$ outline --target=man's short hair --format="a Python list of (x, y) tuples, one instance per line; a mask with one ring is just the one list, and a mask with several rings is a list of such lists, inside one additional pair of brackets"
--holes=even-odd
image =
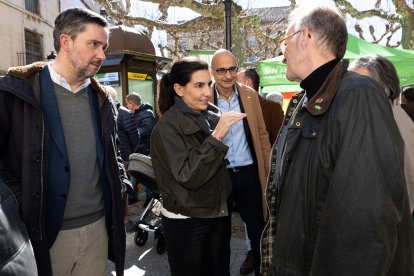
[(109, 26), (106, 19), (100, 15), (87, 9), (76, 8), (72, 8), (64, 11), (59, 14), (55, 20), (55, 25), (53, 30), (54, 46), (57, 53), (60, 51), (60, 35), (65, 34), (69, 35), (73, 39), (75, 39), (77, 35), (85, 30), (85, 25), (90, 23), (97, 24), (105, 28)]
[(251, 80), (253, 85), (253, 89), (257, 92), (259, 91), (260, 78), (256, 70), (252, 68), (251, 68), (244, 70), (245, 76), (245, 78), (247, 78)]
[[(294, 27), (294, 31), (298, 31), (305, 27), (314, 33), (319, 44), (319, 46), (324, 47), (338, 58), (343, 58), (345, 54), (348, 36), (346, 24), (344, 17), (338, 9), (336, 8), (318, 5), (314, 5), (310, 6), (301, 6), (293, 10), (289, 19), (289, 28)], [(292, 40), (296, 39), (294, 36)]]
[(409, 86), (404, 88), (403, 87), (403, 91), (402, 94), (410, 101), (414, 101), (414, 86)]
[(130, 92), (132, 93), (129, 93), (126, 97), (127, 102), (132, 103), (136, 105), (141, 105), (141, 97), (138, 93), (134, 92)]

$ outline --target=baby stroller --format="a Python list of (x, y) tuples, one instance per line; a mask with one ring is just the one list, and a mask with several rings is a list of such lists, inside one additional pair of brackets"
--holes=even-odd
[(134, 153), (129, 156), (129, 161), (128, 172), (137, 179), (153, 193), (153, 197), (143, 212), (138, 222), (134, 223), (134, 240), (137, 246), (144, 246), (148, 239), (149, 232), (153, 232), (156, 243), (156, 252), (159, 254), (163, 254), (166, 249), (166, 243), (162, 228), (160, 213), (162, 205), (160, 195), (153, 171), (151, 159), (150, 157), (142, 154)]

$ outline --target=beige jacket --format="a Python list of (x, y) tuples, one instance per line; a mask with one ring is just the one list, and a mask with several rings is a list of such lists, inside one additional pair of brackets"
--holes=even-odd
[(406, 181), (410, 205), (410, 211), (413, 212), (414, 208), (414, 153), (413, 149), (414, 141), (414, 123), (405, 111), (401, 107), (400, 105), (392, 104), (392, 108), (395, 120), (405, 144), (404, 151), (404, 170)]
[[(271, 148), (259, 101), (258, 94), (253, 90), (247, 86), (242, 84), (236, 83), (237, 87), (244, 110), (247, 115), (247, 120), (252, 138), (255, 153), (257, 161), (259, 178), (262, 191), (262, 202), (264, 219), (267, 220), (267, 215), (268, 213), (266, 205), (265, 195), (267, 179), (269, 171), (270, 159), (270, 152)], [(216, 95), (215, 90), (215, 85), (212, 87), (213, 95)]]

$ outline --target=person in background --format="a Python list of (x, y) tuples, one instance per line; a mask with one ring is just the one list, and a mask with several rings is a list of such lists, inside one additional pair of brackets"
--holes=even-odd
[[(128, 120), (125, 125), (125, 128), (131, 141), (131, 153), (138, 153), (146, 155), (149, 155), (150, 149), (150, 136), (155, 124), (155, 117), (153, 111), (153, 107), (147, 102), (142, 103), (141, 96), (135, 92), (131, 92), (126, 97), (127, 108), (131, 111), (132, 116), (128, 117)], [(139, 180), (131, 176), (131, 181), (134, 187), (134, 192), (129, 194), (128, 195), (130, 203), (138, 200), (138, 195), (136, 189), (136, 185), (138, 184)], [(144, 205), (146, 208), (152, 197), (152, 192), (147, 187), (143, 187), (146, 194), (146, 199)]]
[[(264, 98), (259, 94), (258, 95), (259, 101), (263, 117), (267, 132), (268, 132), (270, 145), (272, 146), (277, 136), (283, 121), (284, 116), (283, 111), (281, 105), (271, 101)], [(256, 70), (249, 68), (251, 69), (242, 70), (237, 73), (237, 82), (246, 85), (251, 88), (258, 92), (260, 81), (259, 75), (257, 74)], [(251, 273), (254, 269), (254, 258), (253, 253), (248, 235), (247, 229), (244, 223), (245, 227), (246, 240), (246, 244), (248, 251), (246, 257), (240, 268), (241, 275), (246, 275)]]
[(285, 121), (271, 155), (271, 168), (266, 193), (270, 212), (268, 223), (262, 237), (262, 275), (414, 275), (414, 232), (404, 174), (404, 143), (394, 119), (389, 100), (380, 85), (372, 79), (347, 70), (348, 61), (343, 59), (346, 49), (348, 35), (345, 19), (338, 9), (320, 5), (304, 6), (293, 10), (290, 15), (285, 38), (279, 41), (287, 68), (286, 75), (288, 80), (299, 82), (304, 91), (293, 98), (289, 105)]
[(267, 99), (280, 104), (283, 108), (283, 102), (284, 98), (282, 94), (283, 93), (277, 92), (271, 92), (266, 95), (266, 99)]
[[(260, 106), (262, 111), (263, 117), (269, 137), (269, 141), (271, 146), (273, 145), (275, 141), (283, 122), (284, 116), (283, 110), (281, 105), (267, 99), (258, 94)], [(258, 74), (255, 69), (249, 68), (251, 69), (242, 70), (237, 73), (237, 82), (244, 84), (252, 88), (258, 93), (259, 91), (260, 78)]]
[(76, 275), (104, 275), (108, 258), (114, 261), (117, 275), (123, 275), (124, 267), (126, 239), (122, 193), (130, 186), (116, 143), (116, 107), (104, 87), (100, 85), (94, 77), (105, 59), (109, 32), (107, 21), (101, 16), (89, 10), (75, 8), (66, 10), (57, 16), (53, 32), (54, 44), (57, 54), (56, 59), (50, 63), (40, 62), (21, 67), (10, 68), (7, 74), (0, 81), (0, 176), (9, 179), (6, 183), (19, 203), (19, 212), (29, 234), (37, 264), (38, 274), (43, 276)]
[[(211, 99), (219, 108), (223, 114), (232, 111), (246, 113), (246, 118), (232, 126), (228, 134), (223, 141), (229, 148), (226, 158), (228, 162), (227, 168), (232, 181), (232, 193), (229, 199), (230, 212), (234, 201), (242, 219), (246, 225), (253, 252), (255, 274), (259, 276), (260, 260), (260, 237), (266, 219), (267, 209), (264, 200), (264, 190), (269, 167), (269, 157), (270, 147), (269, 138), (263, 118), (258, 95), (254, 90), (247, 86), (236, 82), (238, 69), (238, 61), (230, 51), (222, 49), (215, 52), (212, 58), (210, 71), (216, 83), (212, 86), (213, 99)], [(223, 262), (223, 275), (229, 275), (231, 231), (225, 234), (227, 239), (222, 258)], [(228, 225), (230, 230), (231, 222), (231, 216), (229, 216)]]
[(118, 147), (122, 158), (124, 162), (125, 167), (127, 167), (129, 160), (129, 156), (131, 153), (132, 142), (128, 135), (126, 127), (128, 121), (129, 123), (131, 115), (131, 111), (127, 108), (122, 105), (117, 99), (117, 92), (114, 87), (109, 86), (105, 86), (109, 94), (115, 103), (116, 108), (118, 113), (117, 114), (117, 123), (119, 143)]
[(403, 104), (401, 104), (401, 108), (403, 108), (408, 115), (409, 115), (413, 122), (414, 122), (414, 86), (404, 87), (402, 94), (403, 94)]
[[(126, 169), (128, 168), (129, 160), (129, 156), (131, 153), (131, 141), (126, 131), (126, 123), (132, 115), (130, 111), (126, 107), (122, 106), (120, 102), (117, 99), (117, 91), (111, 86), (105, 86), (108, 93), (115, 103), (117, 110), (117, 132), (119, 140), (118, 146), (121, 156), (123, 160), (123, 163)], [(134, 230), (134, 225), (130, 219), (130, 215), (128, 198), (128, 194), (126, 192), (124, 195), (125, 219), (124, 217), (125, 228), (127, 233)]]
[(199, 59), (188, 57), (177, 61), (172, 66), (171, 71), (162, 77), (159, 90), (158, 105), (161, 116), (152, 133), (150, 146), (152, 163), (156, 179), (162, 198), (163, 206), (161, 210), (163, 228), (166, 240), (169, 265), (173, 276), (204, 276), (220, 275), (220, 254), (223, 244), (223, 233), (229, 231), (226, 218), (228, 216), (227, 199), (231, 191), (231, 181), (229, 177), (224, 159), (229, 148), (222, 142), (232, 125), (246, 116), (242, 113), (232, 112), (220, 115), (218, 108), (209, 102), (213, 96), (211, 90), (211, 80), (207, 63)]
[(357, 59), (350, 64), (350, 70), (351, 70), (362, 75), (369, 76), (379, 83), (384, 88), (383, 91), (389, 100), (393, 112), (394, 118), (404, 142), (404, 170), (410, 205), (410, 211), (413, 212), (414, 208), (414, 151), (412, 150), (414, 146), (414, 123), (408, 115), (397, 102), (399, 100), (401, 92), (399, 78), (393, 64), (387, 59), (381, 56), (375, 55), (370, 56), (364, 56)]

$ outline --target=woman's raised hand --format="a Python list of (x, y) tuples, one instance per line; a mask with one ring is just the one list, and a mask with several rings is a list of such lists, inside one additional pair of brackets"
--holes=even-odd
[(220, 119), (217, 125), (212, 134), (213, 137), (221, 141), (221, 140), (227, 133), (230, 127), (237, 122), (241, 120), (245, 117), (248, 116), (246, 115), (248, 114), (231, 111), (226, 113), (221, 114)]

